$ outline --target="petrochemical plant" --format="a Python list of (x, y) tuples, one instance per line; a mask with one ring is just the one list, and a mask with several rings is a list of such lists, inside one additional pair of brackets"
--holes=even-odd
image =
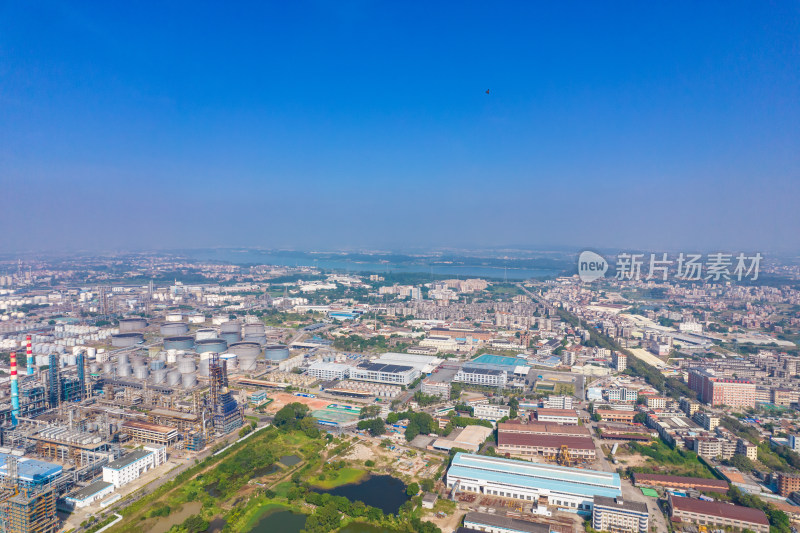
[[(0, 391), (0, 532), (55, 532), (60, 527), (56, 510), (69, 511), (98, 502), (108, 504), (119, 498), (120, 479), (132, 482), (144, 472), (166, 461), (167, 456), (186, 457), (201, 451), (218, 438), (239, 430), (244, 425), (243, 406), (247, 400), (245, 391), (234, 392), (228, 388), (229, 378), (247, 380), (259, 376), (290, 356), (288, 346), (276, 342), (281, 336), (267, 331), (263, 323), (231, 321), (227, 315), (210, 318), (195, 314), (189, 318), (175, 312), (157, 320), (134, 317), (120, 319), (115, 327), (68, 325), (57, 325), (46, 333), (24, 333), (25, 354), (11, 352), (9, 385)], [(135, 470), (135, 476), (121, 473)]]

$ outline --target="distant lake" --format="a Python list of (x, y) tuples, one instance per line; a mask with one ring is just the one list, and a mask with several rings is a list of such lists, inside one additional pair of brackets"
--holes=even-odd
[(346, 259), (326, 258), (315, 259), (307, 254), (300, 253), (296, 254), (288, 253), (275, 254), (267, 251), (250, 250), (211, 249), (207, 250), (186, 250), (179, 252), (192, 259), (239, 264), (259, 264), (283, 266), (301, 266), (316, 267), (326, 270), (333, 270), (355, 272), (394, 273), (432, 273), (436, 275), (448, 275), (464, 277), (479, 277), (515, 280), (523, 280), (533, 278), (540, 278), (557, 275), (562, 271), (554, 269), (506, 268), (501, 266), (430, 264), (422, 260), (418, 263), (412, 262), (397, 263), (376, 261), (355, 261)]

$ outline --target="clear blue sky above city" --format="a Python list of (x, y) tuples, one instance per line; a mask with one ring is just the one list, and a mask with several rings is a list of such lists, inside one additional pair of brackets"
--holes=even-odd
[(143, 249), (234, 245), (325, 249), (516, 245), (639, 248), (653, 251), (687, 249), (798, 251), (800, 238), (800, 2), (296, 2), (210, 3), (38, 2), (0, 2), (0, 250)]

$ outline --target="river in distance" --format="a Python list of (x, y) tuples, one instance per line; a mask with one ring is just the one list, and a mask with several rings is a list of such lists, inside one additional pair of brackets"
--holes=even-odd
[(295, 254), (287, 253), (276, 254), (266, 251), (244, 249), (240, 250), (229, 249), (182, 250), (182, 254), (192, 259), (239, 264), (259, 264), (283, 266), (301, 266), (316, 267), (321, 269), (354, 272), (395, 273), (428, 273), (436, 275), (448, 275), (464, 277), (479, 277), (512, 280), (516, 281), (534, 278), (541, 278), (558, 275), (560, 271), (555, 269), (511, 268), (474, 264), (442, 264), (421, 262), (394, 263), (377, 260), (371, 261), (357, 261), (327, 257), (315, 258), (310, 254), (299, 253)]

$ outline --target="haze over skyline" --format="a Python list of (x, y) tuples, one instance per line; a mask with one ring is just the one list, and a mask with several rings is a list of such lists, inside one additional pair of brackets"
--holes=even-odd
[(655, 249), (797, 250), (800, 241), (800, 3), (613, 4), (464, 3), (431, 5), (427, 3), (307, 2), (217, 6), (193, 3), (119, 5), (37, 2), (0, 4), (0, 204), (4, 217), (0, 250), (157, 249), (226, 246), (324, 248), (474, 247), (513, 244)]

